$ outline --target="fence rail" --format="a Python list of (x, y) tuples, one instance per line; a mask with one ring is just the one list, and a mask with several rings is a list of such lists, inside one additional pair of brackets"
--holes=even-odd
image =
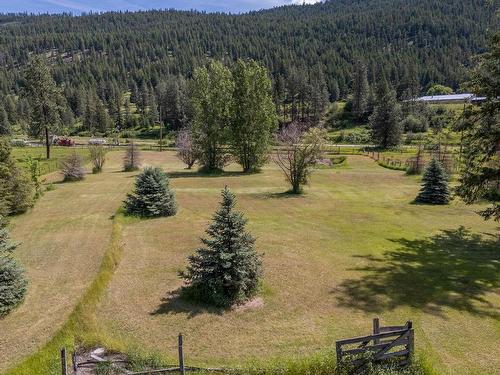
[(349, 365), (353, 366), (353, 373), (362, 373), (366, 368), (368, 362), (380, 362), (392, 359), (397, 360), (399, 365), (405, 365), (409, 364), (414, 351), (414, 332), (411, 320), (402, 326), (389, 326), (381, 327), (378, 317), (373, 320), (373, 334), (369, 335), (336, 341), (336, 347), (337, 363), (342, 364), (349, 358)]

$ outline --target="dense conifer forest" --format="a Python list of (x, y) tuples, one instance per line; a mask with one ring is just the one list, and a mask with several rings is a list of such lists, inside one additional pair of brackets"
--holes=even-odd
[(77, 15), (0, 15), (0, 116), (0, 124), (18, 123), (29, 110), (29, 105), (22, 97), (24, 71), (32, 54), (45, 55), (50, 62), (55, 81), (62, 89), (68, 105), (61, 112), (62, 123), (71, 127), (79, 118), (81, 128), (91, 132), (104, 131), (116, 124), (122, 128), (133, 127), (138, 120), (130, 115), (132, 105), (145, 123), (152, 123), (160, 119), (178, 129), (186, 122), (189, 110), (186, 100), (189, 80), (195, 67), (205, 64), (210, 59), (221, 60), (228, 64), (239, 58), (251, 58), (265, 65), (271, 73), (274, 83), (274, 94), (277, 107), (290, 108), (291, 117), (315, 118), (326, 100), (336, 100), (351, 93), (353, 72), (357, 61), (362, 61), (366, 67), (368, 80), (373, 84), (382, 73), (397, 90), (399, 97), (411, 85), (425, 89), (435, 82), (457, 89), (464, 78), (472, 56), (484, 51), (487, 43), (488, 29), (494, 27), (494, 5), (483, 0), (333, 0), (313, 5), (283, 7), (240, 15), (212, 14), (171, 10)]

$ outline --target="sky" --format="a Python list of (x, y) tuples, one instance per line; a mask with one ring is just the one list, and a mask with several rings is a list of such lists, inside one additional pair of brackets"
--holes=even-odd
[(275, 6), (306, 3), (310, 4), (318, 2), (320, 0), (207, 0), (0, 0), (0, 13), (20, 12), (37, 13), (53, 13), (70, 12), (76, 14), (93, 11), (98, 12), (117, 10), (129, 10), (134, 11), (148, 9), (168, 9), (172, 8), (186, 10), (194, 9), (212, 12), (220, 11), (236, 13), (275, 7)]

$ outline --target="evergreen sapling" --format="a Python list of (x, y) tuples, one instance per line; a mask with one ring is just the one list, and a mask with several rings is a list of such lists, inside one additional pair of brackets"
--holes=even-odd
[(181, 272), (180, 276), (186, 281), (187, 285), (182, 291), (185, 296), (220, 307), (229, 307), (235, 304), (241, 304), (253, 296), (257, 291), (260, 278), (262, 274), (262, 267), (261, 258), (254, 248), (255, 239), (244, 229), (247, 221), (242, 214), (234, 210), (235, 204), (235, 195), (226, 187), (222, 192), (222, 200), (219, 208), (213, 217), (213, 221), (206, 231), (208, 238), (203, 238), (202, 242), (204, 246), (198, 249), (195, 254), (189, 257), (189, 264), (185, 272)]
[(135, 215), (143, 217), (150, 217), (173, 216), (177, 213), (177, 208), (174, 192), (170, 189), (168, 176), (159, 167), (146, 167), (137, 177), (135, 184), (135, 189), (134, 193), (128, 195), (125, 204), (126, 212), (131, 215)]
[(432, 160), (426, 169), (422, 180), (423, 182), (420, 192), (415, 201), (418, 203), (433, 204), (441, 205), (448, 204), (450, 200), (450, 193), (448, 185), (448, 177), (444, 169), (438, 160), (432, 158)]

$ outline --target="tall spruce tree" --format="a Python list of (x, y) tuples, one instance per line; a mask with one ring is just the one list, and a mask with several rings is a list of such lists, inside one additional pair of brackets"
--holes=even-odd
[(13, 243), (10, 239), (9, 233), (6, 227), (3, 217), (0, 215), (0, 317), (6, 315), (22, 302), (27, 290), (27, 281), (24, 275), (24, 270), (12, 256), (13, 251), (16, 249), (17, 245)]
[(135, 184), (135, 189), (133, 193), (128, 195), (125, 204), (125, 209), (128, 214), (144, 217), (174, 216), (177, 212), (177, 207), (174, 192), (170, 189), (168, 176), (159, 167), (146, 167), (137, 177)]
[(450, 193), (448, 185), (448, 177), (444, 169), (441, 164), (437, 159), (433, 158), (427, 167), (424, 173), (422, 187), (419, 194), (415, 200), (415, 202), (419, 203), (441, 205), (448, 204), (450, 200)]
[(221, 307), (227, 307), (241, 303), (255, 295), (262, 272), (261, 258), (254, 249), (255, 239), (244, 229), (247, 221), (240, 212), (233, 211), (236, 203), (234, 194), (226, 187), (222, 192), (222, 199), (219, 210), (214, 215), (213, 222), (206, 231), (209, 237), (202, 239), (204, 247), (198, 249), (195, 254), (189, 257), (189, 264), (186, 271), (181, 273), (181, 277), (186, 281), (187, 285), (184, 291), (188, 297)]
[(374, 142), (382, 148), (387, 148), (394, 147), (400, 144), (403, 132), (401, 122), (401, 110), (396, 98), (396, 92), (392, 89), (390, 89), (386, 80), (382, 78), (379, 83), (375, 92), (374, 107), (373, 113), (370, 117), (370, 122), (373, 132), (372, 134)]

